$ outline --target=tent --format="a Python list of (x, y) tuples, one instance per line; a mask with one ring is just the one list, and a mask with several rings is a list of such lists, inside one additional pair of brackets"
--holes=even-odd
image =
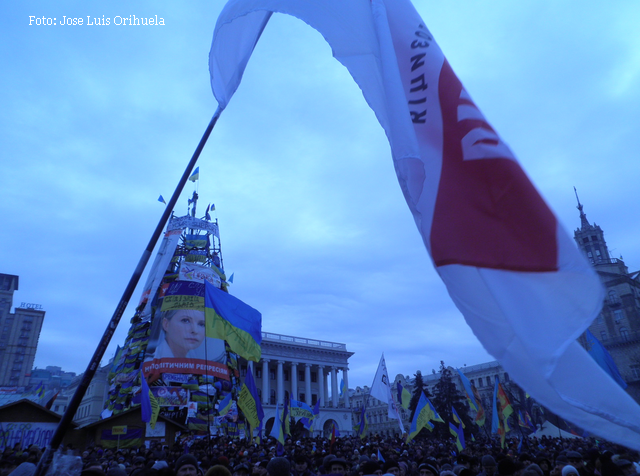
[(560, 429), (549, 421), (545, 421), (541, 426), (542, 427), (535, 432), (530, 434), (529, 437), (537, 437), (539, 438), (543, 436), (551, 437), (572, 438), (582, 438), (579, 436), (571, 433)]

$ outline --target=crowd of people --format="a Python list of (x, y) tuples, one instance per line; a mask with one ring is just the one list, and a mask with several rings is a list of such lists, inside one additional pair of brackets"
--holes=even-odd
[[(214, 437), (184, 441), (171, 447), (153, 441), (149, 447), (112, 449), (91, 447), (80, 453), (73, 448), (65, 447), (61, 453), (68, 459), (64, 470), (59, 463), (55, 474), (74, 476), (323, 476), (570, 476), (627, 476), (640, 473), (640, 456), (637, 452), (591, 439), (575, 438), (507, 439), (503, 447), (499, 440), (470, 441), (460, 452), (452, 439), (437, 439), (429, 436), (423, 439), (418, 438), (407, 444), (400, 438), (374, 436), (363, 439), (352, 437), (338, 438), (334, 441), (321, 437), (287, 440), (282, 447), (272, 438), (263, 439), (260, 443), (223, 437)], [(0, 460), (0, 476), (31, 476), (41, 455), (38, 447), (21, 448), (17, 445), (4, 451)]]

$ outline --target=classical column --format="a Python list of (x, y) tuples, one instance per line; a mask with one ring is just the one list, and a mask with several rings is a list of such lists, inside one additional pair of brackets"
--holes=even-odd
[(284, 386), (283, 367), (284, 361), (279, 360), (277, 363), (277, 404), (283, 405), (284, 401)]
[(308, 405), (311, 405), (312, 400), (311, 393), (311, 364), (305, 364), (305, 400)]
[(262, 401), (263, 405), (269, 404), (269, 376), (270, 378), (269, 371), (269, 367), (268, 365), (270, 361), (267, 359), (263, 359), (262, 364)]
[(325, 374), (323, 369), (323, 371), (322, 375), (324, 390), (324, 403), (325, 407), (329, 407), (329, 389), (330, 385), (327, 384), (327, 374)]
[(291, 362), (290, 369), (291, 392), (290, 398), (293, 399), (298, 400), (297, 381), (297, 362)]
[(327, 403), (324, 396), (325, 385), (324, 376), (324, 367), (322, 366), (318, 366), (318, 373), (317, 371), (319, 387), (318, 393), (318, 397), (321, 401), (321, 405), (319, 406), (323, 407), (327, 406)]
[(331, 367), (331, 384), (332, 400), (333, 408), (337, 408), (338, 406), (338, 387), (336, 367)]
[(349, 390), (348, 377), (348, 368), (346, 367), (342, 369), (343, 373), (344, 387), (345, 389), (344, 394), (344, 398), (345, 408), (350, 408)]

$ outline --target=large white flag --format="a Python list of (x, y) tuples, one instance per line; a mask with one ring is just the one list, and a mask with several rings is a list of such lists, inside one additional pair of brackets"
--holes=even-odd
[(370, 393), (371, 396), (385, 403), (388, 403), (391, 397), (390, 385), (384, 354), (381, 357), (378, 368), (375, 375), (374, 380), (371, 386)]
[(595, 434), (640, 450), (640, 408), (593, 360), (575, 340), (600, 312), (604, 293), (600, 281), (520, 167), (509, 148), (494, 131), (462, 85), (409, 0), (230, 0), (217, 21), (210, 56), (211, 84), (221, 108), (225, 107), (239, 84), (246, 64), (272, 11), (296, 16), (320, 32), (331, 46), (335, 57), (349, 70), (388, 136), (398, 179), (421, 236), (450, 295), (481, 343), (528, 393), (552, 411)]
[(388, 418), (393, 419), (398, 421), (401, 433), (404, 433), (405, 431), (396, 403), (392, 397), (391, 386), (383, 353), (380, 362), (370, 390), (370, 395), (375, 398), (388, 404)]

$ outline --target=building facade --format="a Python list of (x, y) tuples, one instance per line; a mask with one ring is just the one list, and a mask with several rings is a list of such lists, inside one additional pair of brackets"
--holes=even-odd
[[(514, 404), (520, 406), (533, 407), (537, 413), (543, 410), (533, 400), (525, 402), (525, 394), (522, 389), (513, 382), (497, 360), (485, 363), (462, 367), (461, 371), (479, 391), (483, 407), (488, 421), (490, 421), (494, 387), (496, 376)], [(393, 436), (400, 433), (400, 427), (397, 419), (388, 417), (388, 404), (369, 396), (370, 389), (367, 385), (350, 391), (352, 407), (352, 426), (359, 422), (362, 406), (366, 401), (366, 410), (368, 421), (368, 433), (386, 436)], [(431, 395), (435, 395), (435, 388), (440, 379), (440, 373), (432, 369), (432, 373), (422, 373), (424, 387)], [(395, 378), (391, 388), (393, 394), (399, 383), (413, 395), (415, 378), (398, 374)], [(409, 431), (411, 423), (411, 411), (403, 409), (398, 405), (404, 431)], [(464, 387), (456, 369), (450, 368), (452, 375), (452, 380), (461, 396), (465, 395)], [(471, 417), (475, 417), (475, 412), (471, 409), (469, 413)]]
[(18, 289), (19, 277), (14, 275), (0, 274), (0, 387), (25, 387), (30, 385), (30, 375), (34, 361), (41, 329), (45, 313), (38, 304), (22, 303), (12, 312), (14, 293)]
[[(630, 272), (622, 258), (611, 257), (602, 228), (596, 224), (589, 223), (583, 209), (583, 205), (578, 201), (578, 209), (580, 213), (581, 226), (574, 233), (574, 239), (594, 268), (605, 287), (606, 293), (603, 308), (589, 328), (592, 334), (601, 342), (611, 355), (622, 377), (628, 385), (626, 390), (636, 401), (640, 402), (640, 271)], [(578, 341), (587, 348), (587, 339), (583, 335)]]
[(352, 434), (352, 425), (349, 392), (340, 397), (339, 381), (343, 381), (345, 388), (348, 388), (348, 359), (354, 354), (348, 351), (345, 344), (264, 332), (262, 332), (262, 359), (257, 363), (244, 361), (240, 362), (241, 377), (245, 377), (249, 364), (253, 369), (253, 374), (265, 414), (265, 428), (269, 429), (273, 423), (276, 412), (277, 405), (282, 405), (286, 397), (304, 402), (313, 408), (320, 399), (319, 414), (313, 426), (313, 435), (329, 434), (334, 423), (342, 435)]
[[(362, 407), (366, 404), (366, 413), (368, 421), (367, 434), (376, 434), (386, 436), (392, 436), (401, 434), (401, 426), (399, 422), (396, 418), (389, 418), (388, 407), (388, 403), (383, 402), (373, 397), (369, 396), (370, 390), (370, 386), (358, 387), (354, 390), (350, 390), (350, 399), (352, 407), (352, 426), (355, 426), (360, 420)], [(397, 388), (398, 381), (411, 392), (413, 391), (413, 379), (398, 373), (392, 385), (392, 389)], [(402, 430), (407, 432), (411, 425), (410, 412), (398, 406), (402, 423)]]
[[(111, 366), (111, 362), (97, 370), (73, 418), (73, 422), (82, 427), (93, 423), (100, 419), (108, 393), (109, 386), (108, 379), (108, 373)], [(51, 410), (58, 414), (64, 414), (83, 377), (82, 373), (73, 379), (68, 386), (61, 389), (53, 402)]]

